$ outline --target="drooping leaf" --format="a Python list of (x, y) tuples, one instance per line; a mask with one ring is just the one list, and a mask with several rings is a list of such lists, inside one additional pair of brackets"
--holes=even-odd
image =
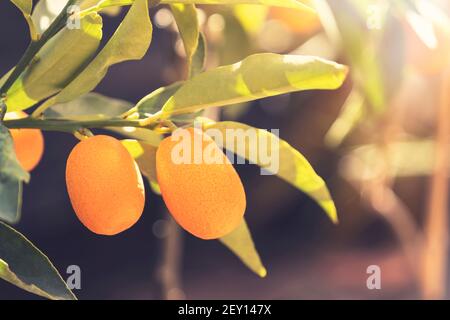
[(35, 60), (25, 71), (7, 92), (7, 101), (8, 111), (17, 111), (25, 109), (32, 106), (38, 102), (60, 91), (74, 79), (89, 61), (95, 53), (100, 43), (102, 36), (102, 20), (100, 16), (94, 13), (81, 19), (81, 29), (74, 29), (64, 28), (54, 37), (39, 51)]
[(163, 106), (171, 96), (173, 96), (178, 89), (182, 86), (182, 82), (177, 82), (168, 86), (160, 88), (152, 92), (143, 98), (137, 103), (136, 108), (138, 113), (143, 116), (150, 115), (160, 111)]
[(261, 277), (264, 278), (267, 274), (266, 268), (264, 266), (256, 249), (250, 232), (248, 228), (247, 224), (244, 220), (239, 227), (229, 234), (219, 240), (228, 248), (251, 270)]
[(91, 92), (68, 102), (55, 105), (47, 109), (44, 113), (44, 117), (48, 119), (55, 119), (86, 120), (91, 120), (108, 119), (120, 116), (125, 112), (132, 108), (133, 104), (124, 100), (112, 98), (96, 93)]
[[(337, 223), (338, 219), (335, 204), (323, 179), (318, 175), (305, 157), (285, 141), (268, 131), (261, 129), (254, 128), (245, 124), (230, 121), (220, 122), (207, 121), (203, 123), (205, 130), (219, 130), (220, 136), (224, 138), (223, 147), (236, 154), (242, 158), (247, 159), (252, 163), (256, 164), (271, 174), (275, 174), (298, 189), (310, 196), (327, 214), (333, 222)], [(231, 129), (232, 135), (227, 132), (227, 129)], [(217, 136), (210, 132), (212, 137)], [(220, 145), (221, 141), (215, 141)], [(259, 153), (264, 151), (263, 156)]]
[(12, 3), (16, 5), (16, 6), (22, 13), (27, 23), (29, 28), (30, 34), (32, 40), (37, 40), (38, 36), (38, 32), (31, 17), (32, 10), (33, 6), (33, 1), (31, 0), (11, 0)]
[(0, 223), (0, 278), (5, 280), (16, 286), (34, 294), (50, 299), (61, 300), (75, 300), (76, 298), (72, 292), (67, 288), (66, 284), (48, 258), (27, 239), (21, 234), (12, 228), (1, 222)]
[(193, 112), (209, 107), (217, 107), (240, 103), (291, 92), (316, 89), (335, 89), (341, 86), (347, 75), (347, 67), (336, 63), (319, 58), (306, 56), (280, 55), (269, 53), (251, 55), (242, 61), (235, 64), (216, 68), (202, 73), (185, 82), (181, 88), (167, 101), (162, 110), (163, 117), (179, 114)]
[(185, 50), (188, 63), (188, 74), (192, 73), (191, 72), (191, 68), (192, 60), (193, 56), (197, 49), (199, 42), (199, 35), (200, 29), (197, 14), (196, 8), (194, 4), (187, 4), (175, 3), (170, 5), (172, 12), (179, 30), (180, 36), (183, 42)]
[(141, 59), (145, 54), (149, 48), (152, 37), (152, 26), (149, 15), (147, 0), (135, 0), (126, 16), (114, 34), (105, 46), (89, 65), (85, 68), (81, 74), (77, 77), (57, 95), (51, 101), (53, 104), (66, 102), (74, 99), (93, 90), (105, 76), (110, 66), (124, 61)]

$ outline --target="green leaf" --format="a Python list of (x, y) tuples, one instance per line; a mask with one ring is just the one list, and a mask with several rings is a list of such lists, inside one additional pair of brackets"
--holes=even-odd
[(7, 99), (8, 111), (16, 111), (25, 109), (32, 106), (38, 102), (60, 91), (74, 79), (91, 59), (95, 53), (100, 43), (102, 36), (102, 20), (100, 16), (94, 13), (85, 17), (81, 20), (81, 29), (75, 29), (64, 28), (54, 37), (48, 42), (44, 46), (38, 53), (35, 60), (12, 86), (7, 93)]
[(135, 160), (142, 174), (147, 178), (152, 189), (156, 194), (160, 194), (159, 183), (158, 185), (156, 174), (156, 155), (157, 147), (141, 141), (133, 140), (123, 140), (122, 143), (127, 149)]
[(160, 88), (152, 92), (143, 98), (137, 103), (136, 108), (138, 113), (142, 116), (150, 115), (160, 111), (163, 106), (171, 96), (173, 96), (178, 89), (182, 86), (182, 82), (177, 82), (168, 86)]
[(11, 1), (22, 13), (27, 23), (29, 28), (30, 34), (32, 41), (37, 40), (38, 36), (38, 32), (31, 17), (33, 2), (32, 0), (11, 0)]
[(12, 223), (16, 223), (20, 217), (22, 198), (22, 182), (28, 182), (30, 178), (29, 173), (24, 170), (18, 161), (15, 152), (12, 138), (8, 130), (4, 125), (0, 124), (0, 219)]
[[(219, 130), (223, 138), (224, 136), (223, 147), (243, 158), (248, 159), (251, 163), (255, 163), (271, 173), (275, 174), (293, 186), (309, 195), (327, 214), (335, 224), (338, 220), (336, 208), (328, 189), (323, 179), (318, 175), (305, 157), (285, 141), (268, 131), (261, 129), (257, 129), (242, 123), (225, 121), (226, 122), (217, 122), (209, 121), (204, 123), (204, 130), (214, 129)], [(279, 155), (278, 168), (270, 168), (267, 163), (264, 163), (255, 151), (261, 150), (265, 147), (268, 155)], [(242, 139), (243, 143), (236, 143), (236, 139), (240, 138), (244, 139), (256, 130), (257, 139), (253, 140), (257, 143), (251, 144)], [(227, 135), (227, 129), (233, 129), (234, 136)], [(216, 141), (219, 145), (221, 141)], [(216, 136), (211, 133), (212, 137)]]
[(231, 233), (220, 239), (220, 242), (224, 244), (228, 248), (250, 269), (262, 278), (266, 277), (267, 273), (266, 269), (262, 263), (259, 255), (256, 249), (250, 232), (248, 228), (247, 224), (244, 220), (238, 228)]
[(196, 75), (202, 72), (204, 69), (205, 64), (207, 55), (207, 45), (205, 37), (202, 32), (201, 34), (200, 32), (199, 37), (198, 44), (195, 52), (192, 58), (190, 71), (189, 78), (191, 78)]
[(72, 292), (67, 288), (66, 284), (48, 258), (27, 239), (21, 234), (12, 228), (1, 222), (0, 223), (0, 277), (14, 285), (27, 291), (49, 299), (62, 300), (75, 300), (76, 298)]
[(2, 220), (12, 224), (16, 223), (20, 220), (22, 203), (22, 182), (12, 178), (8, 177), (0, 178), (0, 220)]
[(188, 63), (188, 74), (191, 74), (191, 68), (192, 60), (193, 56), (197, 49), (199, 41), (199, 35), (200, 29), (197, 14), (196, 8), (194, 4), (187, 4), (175, 3), (170, 5), (173, 15), (177, 24), (180, 35), (184, 45), (185, 50)]
[(44, 113), (44, 118), (49, 119), (63, 119), (83, 121), (84, 120), (92, 120), (109, 119), (117, 117), (121, 115), (133, 107), (133, 104), (127, 101), (108, 97), (97, 93), (89, 93), (68, 102), (55, 105), (47, 109)]
[(18, 161), (15, 152), (12, 138), (10, 133), (8, 129), (2, 124), (0, 124), (0, 178), (10, 178), (15, 179), (19, 181), (23, 181), (28, 182), (30, 178), (29, 173), (24, 170)]
[(130, 60), (138, 60), (142, 58), (149, 48), (152, 37), (152, 26), (149, 15), (148, 4), (146, 0), (136, 0), (133, 4), (126, 16), (114, 34), (102, 50), (80, 75), (76, 78), (56, 96), (51, 99), (53, 104), (66, 102), (74, 99), (93, 90), (105, 76), (110, 66), (122, 62)]
[(242, 61), (232, 65), (224, 66), (202, 73), (185, 82), (183, 86), (167, 101), (162, 110), (162, 118), (177, 114), (194, 112), (209, 107), (217, 107), (235, 104), (291, 92), (316, 89), (335, 89), (341, 86), (347, 75), (347, 67), (336, 63), (319, 58), (306, 56), (280, 55), (269, 53), (251, 55)]
[(257, 4), (262, 5), (282, 7), (294, 9), (303, 10), (313, 11), (312, 8), (299, 1), (295, 0), (162, 0), (161, 3), (169, 4), (176, 3), (190, 4), (213, 5), (227, 5), (250, 4)]

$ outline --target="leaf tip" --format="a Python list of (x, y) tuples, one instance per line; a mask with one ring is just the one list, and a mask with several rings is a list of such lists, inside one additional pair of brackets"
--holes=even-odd
[(338, 225), (339, 223), (339, 219), (336, 208), (333, 205), (334, 209), (334, 210), (328, 212), (328, 215), (334, 225)]
[(265, 278), (267, 276), (267, 272), (266, 268), (262, 267), (258, 270), (257, 274), (262, 278)]

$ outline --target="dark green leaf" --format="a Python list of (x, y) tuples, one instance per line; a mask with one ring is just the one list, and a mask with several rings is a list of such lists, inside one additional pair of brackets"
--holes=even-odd
[(29, 292), (51, 299), (60, 300), (72, 300), (76, 299), (73, 293), (67, 288), (66, 284), (48, 258), (26, 238), (18, 232), (4, 223), (0, 222), (0, 278), (1, 278)]
[(12, 224), (16, 223), (20, 220), (22, 203), (22, 182), (12, 178), (8, 177), (0, 178), (0, 219)]

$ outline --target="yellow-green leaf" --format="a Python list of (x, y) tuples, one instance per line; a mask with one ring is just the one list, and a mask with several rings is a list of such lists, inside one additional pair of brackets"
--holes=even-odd
[(48, 258), (26, 238), (14, 229), (1, 222), (0, 223), (0, 278), (22, 289), (32, 293), (49, 299), (60, 300), (72, 300), (76, 299), (73, 293), (68, 289), (66, 284)]
[(56, 96), (52, 99), (52, 103), (58, 103), (67, 102), (91, 91), (96, 87), (105, 76), (110, 66), (128, 60), (138, 60), (142, 58), (149, 48), (152, 37), (152, 26), (149, 15), (147, 0), (136, 0), (133, 4), (123, 21), (114, 34), (102, 50), (78, 77), (77, 77)]
[(268, 274), (264, 266), (256, 249), (249, 229), (248, 228), (247, 224), (244, 220), (239, 227), (229, 234), (219, 240), (228, 248), (250, 269), (258, 275), (263, 278)]
[(188, 74), (190, 74), (191, 65), (193, 56), (196, 51), (199, 41), (199, 25), (196, 8), (194, 4), (187, 4), (175, 3), (170, 6), (178, 27), (179, 33), (184, 45), (185, 50), (188, 63)]
[(316, 89), (335, 89), (340, 87), (345, 79), (348, 71), (347, 67), (330, 61), (315, 57), (290, 55), (281, 55), (269, 53), (252, 55), (235, 64), (216, 68), (202, 73), (185, 82), (181, 88), (167, 101), (162, 110), (162, 116), (167, 117), (178, 114), (194, 112), (209, 107), (217, 107), (235, 104), (291, 92)]
[(157, 147), (141, 141), (133, 140), (129, 139), (127, 140), (122, 140), (122, 143), (127, 149), (135, 160), (142, 174), (147, 178), (152, 189), (156, 194), (160, 194), (159, 183), (158, 185), (156, 174), (156, 155)]
[(146, 96), (141, 99), (136, 105), (136, 109), (140, 114), (144, 116), (153, 114), (161, 110), (161, 109), (170, 97), (174, 95), (177, 90), (181, 87), (182, 83), (180, 82), (176, 82), (168, 86), (159, 88), (155, 90)]
[(7, 101), (8, 111), (16, 111), (25, 109), (32, 106), (38, 102), (60, 91), (74, 79), (89, 61), (95, 53), (100, 43), (102, 36), (102, 20), (100, 16), (94, 13), (84, 17), (81, 21), (81, 29), (75, 29), (64, 28), (43, 47), (38, 53), (35, 60), (12, 86), (7, 93)]
[[(204, 124), (204, 130), (214, 129), (220, 131), (222, 138), (224, 136), (223, 147), (248, 160), (260, 166), (271, 173), (276, 175), (300, 190), (304, 192), (317, 202), (319, 206), (323, 209), (335, 224), (338, 220), (335, 204), (323, 179), (318, 175), (305, 157), (285, 141), (268, 131), (261, 129), (254, 128), (245, 124), (230, 121), (220, 122), (206, 121)], [(272, 167), (273, 163), (264, 163), (258, 153), (263, 147), (267, 148), (265, 153), (268, 155), (278, 155), (278, 166)], [(257, 138), (252, 144), (246, 142), (246, 140), (237, 141), (234, 139), (245, 139), (253, 133), (255, 133)], [(228, 129), (232, 129), (233, 135), (226, 134)], [(213, 138), (216, 135), (210, 134)], [(260, 145), (265, 142), (264, 146)]]

